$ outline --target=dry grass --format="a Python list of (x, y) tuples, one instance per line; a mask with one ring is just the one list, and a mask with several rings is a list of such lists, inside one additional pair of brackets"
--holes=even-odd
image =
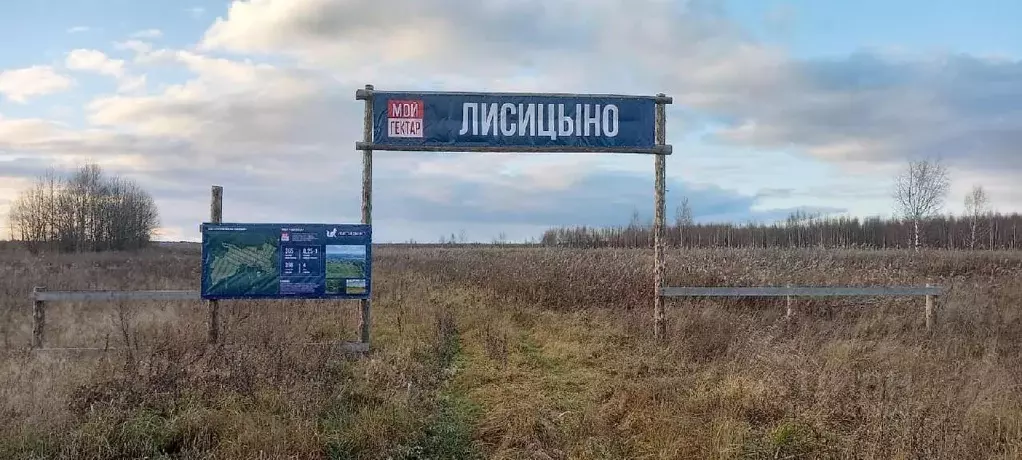
[(693, 250), (668, 255), (668, 280), (670, 285), (899, 285), (932, 282), (952, 288), (938, 303), (938, 326), (931, 334), (924, 331), (921, 299), (862, 299), (800, 300), (797, 318), (785, 322), (783, 305), (776, 300), (748, 299), (740, 301), (677, 300), (669, 303), (670, 339), (658, 345), (651, 336), (650, 252), (633, 250), (379, 248), (375, 253), (374, 353), (362, 360), (301, 342), (352, 339), (357, 319), (352, 304), (321, 302), (224, 302), (226, 347), (205, 347), (205, 308), (195, 303), (51, 304), (47, 316), (47, 341), (50, 346), (111, 346), (119, 349), (103, 353), (29, 352), (31, 287), (152, 289), (197, 287), (198, 254), (187, 250), (152, 250), (145, 253), (38, 257), (0, 248), (0, 451), (1, 458), (465, 458), (997, 458), (1022, 458), (1022, 255), (1014, 253)]

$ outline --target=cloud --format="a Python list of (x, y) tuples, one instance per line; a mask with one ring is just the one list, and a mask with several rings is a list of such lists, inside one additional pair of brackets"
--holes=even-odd
[[(476, 87), (515, 77), (523, 71), (541, 69), (546, 77), (556, 74), (556, 78), (540, 78), (551, 90), (576, 88), (603, 75), (608, 83), (620, 74), (602, 65), (602, 74), (589, 72), (602, 50), (585, 49), (590, 43), (606, 48), (615, 40), (633, 41), (628, 36), (643, 28), (639, 22), (670, 11), (668, 3), (636, 2), (632, 14), (621, 15), (619, 2), (570, 0), (562, 2), (529, 1), (512, 3), (500, 0), (465, 2), (454, 0), (417, 1), (413, 0), (357, 1), (307, 0), (293, 1), (268, 0), (253, 2), (233, 2), (225, 18), (218, 18), (205, 34), (200, 45), (200, 50), (291, 56), (309, 64), (323, 63), (335, 69), (374, 77), (380, 85), (456, 85), (464, 81), (457, 75), (470, 75)], [(601, 59), (633, 51), (624, 46)], [(416, 69), (416, 73), (388, 72), (398, 69)], [(396, 20), (391, 11), (402, 11), (401, 19)], [(604, 35), (600, 28), (614, 29)], [(689, 20), (677, 25), (685, 28)]]
[(161, 30), (157, 29), (146, 29), (144, 30), (136, 31), (129, 36), (132, 38), (151, 39), (160, 38), (163, 34)]
[(35, 97), (48, 95), (68, 89), (75, 83), (72, 79), (58, 73), (50, 66), (37, 65), (31, 67), (12, 70), (0, 71), (0, 93), (10, 100), (19, 103), (25, 103)]
[[(551, 226), (574, 225), (598, 226), (627, 224), (633, 211), (637, 211), (644, 220), (651, 220), (653, 205), (653, 174), (622, 173), (615, 171), (595, 171), (581, 176), (569, 187), (548, 188), (512, 185), (502, 181), (443, 181), (421, 176), (390, 181), (384, 180), (377, 195), (382, 203), (373, 207), (384, 218), (398, 218), (426, 222), (466, 222), (479, 221), (491, 223), (496, 227), (509, 224), (525, 224)], [(676, 180), (668, 180), (666, 203), (678, 204), (684, 196), (692, 202), (693, 216), (700, 221), (770, 221), (787, 215), (790, 210), (749, 211), (756, 205), (757, 197), (741, 195), (717, 186), (696, 187)], [(436, 199), (416, 194), (415, 190), (440, 186), (449, 188), (448, 199)], [(543, 177), (537, 171), (532, 174), (524, 174), (513, 179), (526, 184), (541, 182)], [(827, 210), (838, 213), (842, 209)]]
[[(353, 98), (354, 89), (371, 82), (381, 89), (421, 89), (668, 93), (676, 98), (670, 114), (669, 141), (695, 140), (747, 155), (740, 184), (735, 171), (717, 170), (698, 181), (711, 184), (700, 188), (691, 181), (669, 180), (668, 211), (686, 195), (701, 220), (772, 220), (810, 203), (815, 211), (840, 213), (862, 200), (887, 200), (874, 177), (859, 182), (852, 176), (886, 175), (906, 158), (936, 153), (947, 158), (961, 181), (986, 181), (997, 204), (1012, 207), (1022, 160), (1011, 152), (1020, 141), (1022, 78), (1018, 60), (959, 55), (896, 55), (870, 51), (829, 59), (794, 60), (785, 50), (750, 39), (715, 2), (567, 0), (561, 2), (489, 0), (256, 0), (232, 2), (225, 15), (215, 20), (194, 46), (167, 50), (137, 38), (114, 45), (135, 54), (128, 62), (95, 50), (79, 50), (71, 68), (108, 75), (139, 92), (97, 96), (83, 107), (88, 129), (81, 130), (39, 119), (0, 119), (0, 148), (49, 161), (94, 157), (111, 170), (139, 180), (157, 197), (169, 232), (195, 236), (196, 223), (205, 218), (210, 184), (225, 185), (225, 214), (252, 220), (358, 220), (362, 154), (352, 148), (361, 135), (362, 104)], [(634, 208), (647, 216), (652, 207), (652, 174), (614, 170), (629, 159), (579, 155), (498, 155), (377, 152), (374, 156), (375, 222), (401, 226), (392, 239), (429, 238), (465, 227), (474, 235), (494, 235), (505, 227), (526, 233), (552, 225), (625, 223)], [(760, 150), (780, 150), (811, 164), (838, 164), (832, 179), (763, 185), (758, 192), (745, 185), (771, 169), (756, 159)], [(144, 94), (145, 78), (169, 69), (188, 77)], [(780, 9), (774, 16), (783, 27), (795, 13)], [(677, 153), (669, 160), (685, 169), (691, 159)]]
[(94, 72), (115, 77), (121, 77), (124, 73), (124, 61), (122, 60), (109, 58), (106, 54), (98, 50), (84, 49), (75, 49), (68, 53), (65, 63), (66, 67), (73, 70), (81, 70)]
[(951, 164), (969, 169), (1022, 171), (1022, 159), (1014, 148), (1022, 138), (1022, 112), (1012, 109), (1022, 103), (1022, 61), (997, 61), (964, 55), (946, 56), (940, 59), (915, 60), (864, 53), (840, 59), (790, 63), (785, 71), (791, 77), (775, 84), (773, 90), (757, 94), (755, 98), (707, 101), (699, 106), (706, 111), (734, 121), (716, 136), (719, 140), (760, 148), (802, 147), (808, 154), (827, 160), (855, 160), (877, 162), (894, 162), (926, 156), (941, 156)]
[(113, 164), (128, 162), (133, 158), (160, 157), (170, 156), (184, 149), (187, 142), (180, 140), (143, 137), (110, 130), (92, 128), (86, 129), (76, 129), (64, 124), (42, 119), (11, 119), (0, 117), (0, 151), (18, 156), (30, 156), (37, 162), (67, 163), (90, 159)]
[[(303, 147), (323, 147), (327, 145), (353, 145), (355, 133), (360, 125), (358, 121), (360, 111), (350, 91), (342, 91), (316, 75), (296, 70), (209, 57), (186, 51), (161, 50), (150, 54), (144, 59), (150, 63), (169, 63), (187, 67), (196, 77), (184, 84), (171, 86), (161, 94), (141, 97), (113, 96), (96, 98), (87, 107), (87, 118), (94, 125), (132, 129), (140, 135), (180, 137), (216, 149), (220, 158), (229, 158), (236, 154), (251, 155), (254, 150), (263, 154)], [(339, 114), (350, 117), (349, 129), (339, 128)]]
[(87, 26), (75, 26), (70, 28), (69, 28), (65, 31), (70, 34), (71, 34), (87, 32), (91, 30), (91, 28)]
[(144, 55), (153, 49), (150, 43), (139, 40), (129, 40), (121, 42), (116, 42), (114, 45), (115, 49), (122, 50), (129, 50), (134, 52), (138, 55)]
[[(547, 91), (645, 88), (663, 89), (673, 95), (679, 106), (698, 111), (704, 117), (724, 126), (711, 139), (747, 147), (779, 149), (797, 148), (821, 160), (887, 162), (925, 155), (938, 155), (959, 161), (963, 167), (1009, 168), (1022, 173), (1022, 156), (1012, 153), (1022, 138), (1022, 112), (1011, 109), (1022, 104), (1022, 61), (958, 55), (889, 55), (867, 51), (835, 59), (795, 60), (779, 48), (753, 41), (729, 19), (721, 7), (705, 2), (638, 2), (568, 0), (561, 2), (485, 0), (468, 4), (455, 0), (265, 0), (232, 2), (225, 18), (218, 18), (201, 39), (200, 49), (297, 58), (308, 64), (317, 63), (379, 82), (378, 87), (453, 86), (451, 75), (470, 75), (476, 85), (496, 86), (523, 73), (537, 73)], [(788, 20), (796, 14), (787, 5), (770, 12), (770, 17)], [(447, 84), (432, 82), (426, 74), (447, 80)], [(397, 20), (392, 11), (404, 12)]]
[(205, 8), (196, 6), (197, 7), (191, 7), (183, 10), (188, 13), (193, 17), (197, 19), (203, 17), (206, 11)]
[[(523, 184), (544, 184), (544, 173), (538, 168), (518, 168), (534, 164), (523, 155), (510, 159), (481, 155), (476, 162), (480, 168), (488, 164), (495, 170), (490, 179), (465, 180), (461, 170), (408, 175), (407, 169), (422, 170), (429, 159), (395, 161), (380, 154), (374, 172), (374, 221), (382, 230), (376, 234), (381, 241), (435, 240), (437, 236), (467, 229), (471, 238), (487, 240), (503, 230), (516, 240), (539, 235), (544, 229), (558, 225), (625, 225), (634, 210), (646, 221), (652, 214), (652, 177), (648, 174), (634, 174), (597, 170), (580, 176), (570, 187), (533, 187), (512, 185), (517, 181)], [(182, 227), (186, 236), (194, 238), (196, 225), (207, 217), (210, 184), (224, 186), (224, 218), (235, 221), (358, 222), (360, 209), (360, 168), (343, 160), (330, 160), (326, 155), (312, 154), (271, 163), (259, 157), (247, 161), (256, 167), (246, 168), (241, 161), (232, 167), (194, 168), (185, 163), (142, 171), (132, 167), (121, 172), (144, 184), (157, 198), (165, 222)], [(694, 187), (671, 179), (668, 184), (667, 202), (674, 207), (683, 195), (690, 198), (698, 221), (771, 221), (786, 217), (792, 209), (771, 209), (749, 212), (759, 198), (741, 195), (719, 187)], [(548, 169), (555, 169), (562, 161), (549, 161)], [(820, 208), (827, 213), (841, 211)], [(522, 171), (510, 175), (509, 170)]]
[(123, 93), (135, 93), (144, 91), (146, 86), (147, 80), (146, 75), (135, 75), (137, 76), (126, 75), (119, 80), (118, 92)]
[(65, 60), (65, 66), (69, 69), (79, 71), (91, 72), (112, 77), (118, 81), (118, 92), (135, 92), (144, 89), (146, 81), (145, 75), (134, 76), (127, 73), (124, 60), (111, 58), (101, 51), (90, 49), (76, 49), (69, 52)]

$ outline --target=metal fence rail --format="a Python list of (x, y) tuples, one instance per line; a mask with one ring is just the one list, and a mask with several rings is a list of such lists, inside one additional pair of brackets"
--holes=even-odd
[(944, 287), (927, 285), (922, 287), (795, 287), (791, 286), (779, 287), (665, 287), (659, 290), (660, 297), (785, 297), (787, 308), (785, 317), (789, 318), (795, 315), (794, 302), (794, 297), (878, 296), (882, 297), (903, 296), (921, 296), (925, 298), (925, 321), (927, 330), (932, 329), (934, 324), (934, 298), (945, 293)]
[[(94, 290), (72, 291), (49, 291), (42, 287), (35, 287), (31, 295), (33, 303), (33, 326), (32, 349), (36, 351), (61, 352), (81, 352), (114, 351), (119, 349), (114, 347), (45, 347), (45, 322), (47, 302), (70, 301), (80, 301), (84, 302), (129, 300), (136, 301), (169, 301), (173, 300), (194, 301), (201, 301), (201, 291), (187, 290), (152, 290), (130, 291)], [(336, 347), (345, 352), (360, 353), (366, 353), (369, 349), (369, 344), (362, 342), (310, 342), (299, 344), (308, 347)], [(220, 342), (214, 342), (222, 346), (227, 345)]]
[(99, 301), (132, 300), (201, 300), (200, 291), (179, 290), (120, 291), (99, 290), (95, 291), (57, 291), (35, 290), (32, 297), (37, 301)]
[(824, 297), (841, 296), (921, 296), (942, 295), (943, 287), (927, 286), (925, 287), (664, 287), (660, 294), (666, 297), (776, 297), (799, 296)]
[[(339, 351), (351, 353), (367, 353), (369, 350), (369, 345), (361, 342), (307, 342), (296, 344), (304, 348), (335, 348)], [(44, 347), (40, 348), (33, 348), (33, 351), (40, 352), (45, 352), (79, 354), (101, 352), (115, 352), (126, 349), (122, 347)], [(230, 343), (220, 343), (216, 346), (227, 349), (238, 348), (238, 345)]]

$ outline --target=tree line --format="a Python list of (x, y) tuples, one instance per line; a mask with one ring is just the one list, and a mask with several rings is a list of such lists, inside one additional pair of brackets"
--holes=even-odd
[[(837, 248), (899, 249), (928, 247), (948, 249), (1021, 249), (1022, 214), (1003, 214), (991, 211), (988, 196), (981, 185), (974, 186), (964, 199), (965, 212), (963, 216), (941, 215), (950, 187), (950, 178), (946, 167), (937, 159), (923, 159), (909, 162), (904, 170), (896, 177), (892, 197), (899, 216), (891, 218), (828, 217), (800, 212), (792, 213), (785, 221), (768, 224), (694, 223), (688, 200), (684, 199), (676, 211), (675, 223), (665, 228), (665, 245), (673, 247), (722, 247), (801, 248), (814, 247)], [(651, 225), (640, 223), (637, 211), (628, 226), (599, 228), (587, 227), (568, 227), (549, 229), (542, 235), (541, 244), (547, 246), (588, 247), (651, 247), (653, 230)]]
[[(697, 248), (725, 247), (730, 248), (811, 248), (911, 249), (916, 247), (915, 222), (910, 219), (899, 219), (808, 216), (796, 213), (783, 222), (768, 224), (692, 223), (675, 223), (665, 227), (665, 244), (670, 247)], [(957, 250), (966, 249), (1022, 249), (1022, 215), (993, 213), (984, 216), (975, 228), (970, 217), (942, 216), (928, 219), (919, 226), (920, 241), (927, 247)], [(602, 247), (651, 247), (653, 231), (649, 224), (633, 223), (622, 227), (566, 227), (550, 229), (543, 233), (540, 244), (548, 246), (593, 248)]]
[(36, 180), (34, 184), (20, 194), (12, 204), (9, 215), (12, 239), (20, 240), (29, 250), (52, 249), (68, 252), (76, 252), (138, 249), (149, 245), (159, 222), (157, 206), (151, 196), (134, 182), (120, 177), (105, 175), (97, 164), (85, 164), (68, 176), (62, 177), (51, 169)]

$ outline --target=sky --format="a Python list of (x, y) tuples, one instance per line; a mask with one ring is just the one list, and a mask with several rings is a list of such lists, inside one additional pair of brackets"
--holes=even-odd
[[(0, 55), (0, 228), (5, 230), (10, 201), (48, 167), (64, 172), (86, 161), (99, 163), (106, 173), (132, 179), (152, 194), (160, 210), (159, 240), (198, 240), (200, 223), (208, 219), (210, 185), (223, 185), (225, 222), (357, 223), (360, 219), (361, 155), (353, 146), (361, 137), (363, 102), (354, 99), (355, 90), (371, 83), (379, 90), (436, 90), (654, 94), (662, 92), (674, 97), (667, 111), (667, 141), (675, 147), (666, 165), (668, 217), (687, 197), (696, 221), (771, 222), (799, 209), (831, 215), (893, 216), (893, 177), (912, 159), (939, 158), (949, 167), (953, 185), (943, 212), (960, 213), (968, 189), (983, 184), (998, 212), (1022, 211), (1022, 60), (1021, 2), (740, 0), (269, 0), (222, 1), (136, 0), (40, 0), (7, 4), (0, 18), (0, 43), (9, 44)], [(552, 225), (625, 225), (634, 211), (647, 221), (653, 214), (653, 157), (633, 154), (523, 154), (374, 152), (373, 237), (379, 242), (432, 241), (455, 234), (476, 241), (537, 238)]]
[(364, 258), (366, 253), (366, 246), (362, 245), (326, 245), (326, 255), (344, 255)]

